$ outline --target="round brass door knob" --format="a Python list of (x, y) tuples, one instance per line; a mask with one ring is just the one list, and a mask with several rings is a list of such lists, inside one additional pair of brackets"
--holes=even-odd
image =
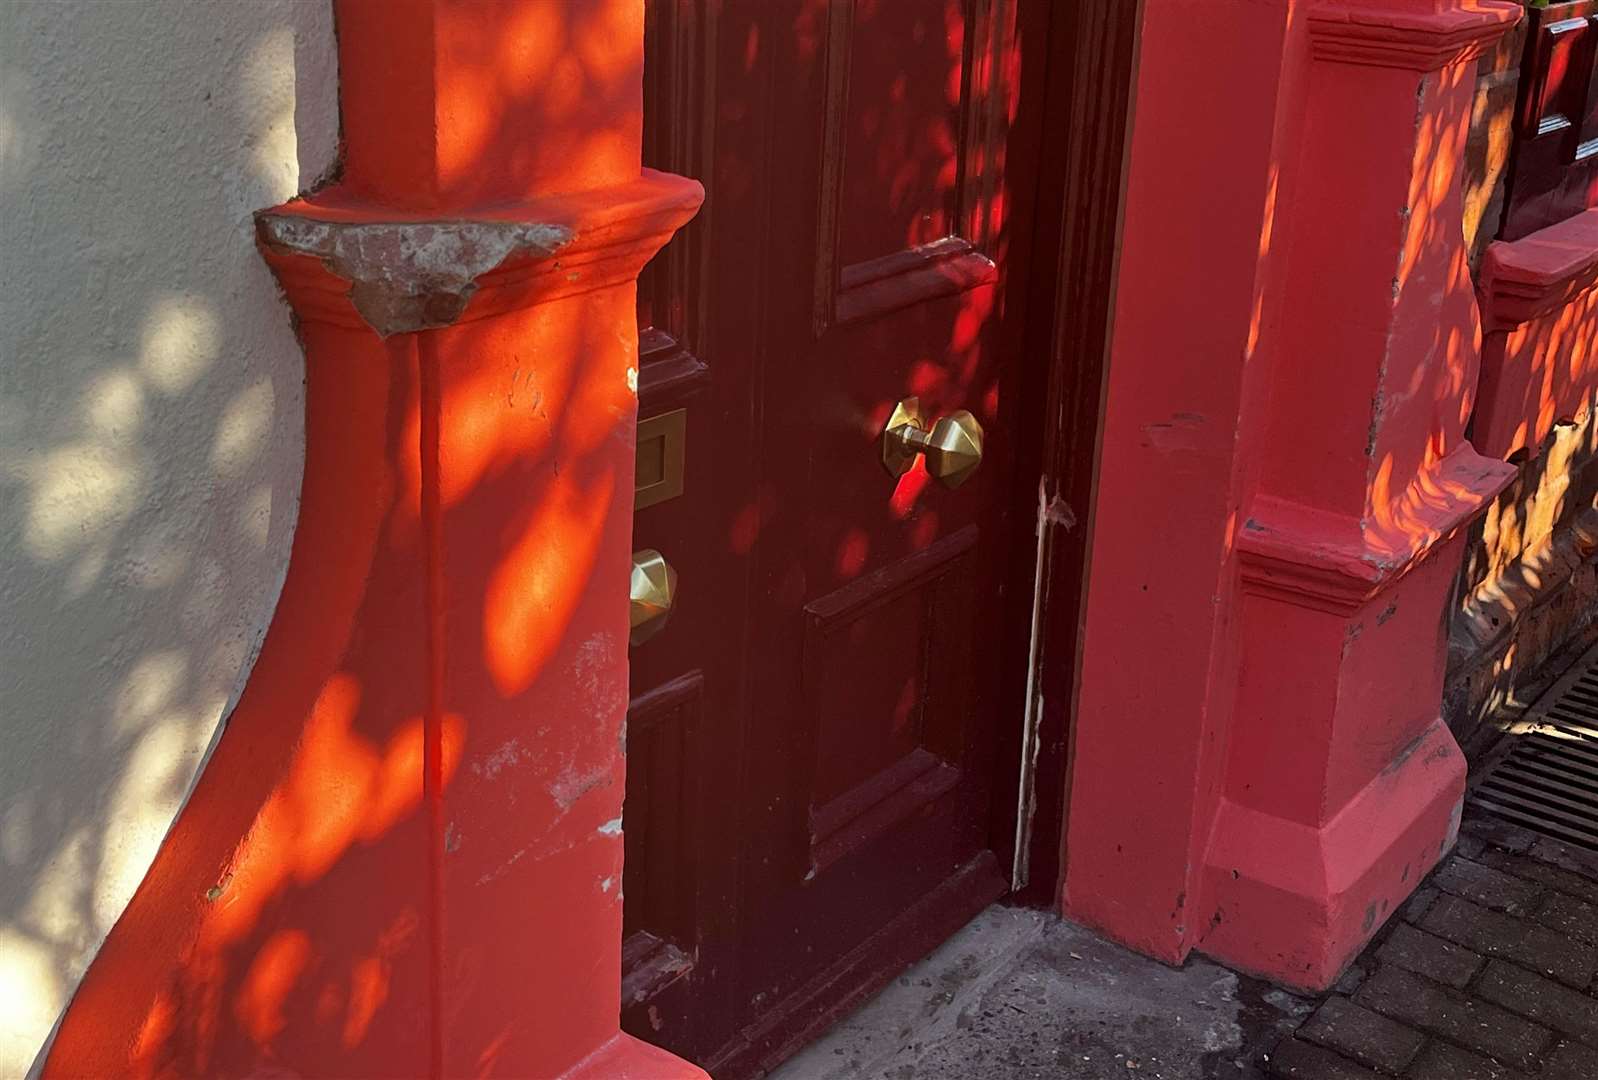
[(897, 403), (888, 420), (882, 436), (881, 453), (884, 466), (891, 475), (901, 476), (911, 468), (918, 453), (925, 456), (928, 473), (950, 488), (957, 488), (977, 470), (981, 463), (983, 451), (983, 429), (973, 414), (966, 410), (958, 410), (939, 418), (929, 426), (922, 415), (918, 398), (910, 397)]
[(630, 580), (630, 627), (629, 644), (636, 646), (655, 636), (665, 626), (673, 606), (677, 584), (677, 573), (659, 552), (651, 548), (633, 552)]

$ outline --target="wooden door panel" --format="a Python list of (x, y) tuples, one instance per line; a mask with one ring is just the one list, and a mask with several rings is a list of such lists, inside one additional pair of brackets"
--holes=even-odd
[(624, 913), (624, 938), (640, 932), (691, 951), (696, 923), (691, 877), (680, 872), (697, 856), (697, 822), (692, 812), (702, 771), (696, 763), (704, 698), (704, 676), (696, 670), (634, 698), (629, 707), (627, 732), (629, 821), (625, 832), (626, 902)]
[[(1002, 892), (999, 875), (965, 877), (987, 852), (995, 727), (995, 647), (1007, 601), (1001, 592), (1013, 461), (999, 418), (1003, 380), (1016, 383), (1021, 366), (997, 348), (1004, 250), (1000, 192), (1007, 134), (1005, 73), (1014, 12), (1003, 0), (898, 4), (859, 0), (832, 0), (800, 11), (824, 13), (827, 28), (814, 55), (804, 35), (774, 59), (790, 105), (772, 167), (779, 249), (792, 256), (775, 264), (761, 454), (778, 509), (757, 553), (756, 688), (761, 730), (753, 733), (745, 804), (751, 838), (741, 902), (760, 919), (743, 930), (741, 949), (763, 961), (746, 981), (740, 1003), (763, 1011), (765, 1028), (795, 1023), (778, 1000), (804, 1001), (813, 979), (824, 985), (850, 950), (904, 931), (904, 914), (952, 880), (972, 882), (961, 904)], [(895, 402), (914, 394), (931, 416), (968, 408), (990, 429), (980, 472), (955, 492), (934, 484), (921, 466), (896, 480), (880, 464), (881, 431)], [(911, 153), (904, 182), (888, 166), (901, 144)]]
[(978, 533), (974, 525), (806, 605), (804, 704), (815, 731), (815, 770), (811, 781), (809, 875), (814, 876), (856, 849), (877, 840), (959, 784), (964, 749), (961, 734), (970, 711), (966, 658), (973, 649), (969, 564)]
[(693, 1029), (693, 976), (699, 957), (699, 876), (689, 870), (702, 861), (703, 825), (696, 808), (701, 805), (704, 749), (701, 739), (705, 687), (703, 674), (697, 670), (633, 697), (628, 713), (623, 882), (606, 882), (605, 891), (624, 889), (621, 1009), (627, 1028), (682, 1045)]
[[(639, 421), (682, 410), (681, 489), (654, 495), (635, 510), (634, 547), (658, 549), (678, 572), (678, 596), (665, 631), (629, 652), (632, 696), (628, 714), (623, 880), (622, 1026), (629, 1032), (692, 1058), (726, 1041), (736, 1019), (721, 1003), (730, 990), (739, 809), (726, 788), (740, 745), (747, 594), (747, 552), (731, 540), (738, 510), (726, 493), (750, 490), (756, 480), (749, 461), (748, 368), (718, 358), (740, 353), (742, 308), (713, 308), (717, 270), (749, 258), (729, 252), (745, 240), (740, 232), (713, 229), (718, 210), (736, 219), (747, 212), (724, 191), (690, 226), (678, 232), (639, 277)], [(721, 0), (648, 0), (645, 8), (644, 165), (700, 178), (714, 191), (717, 81), (724, 51), (733, 45), (718, 32)], [(652, 464), (666, 465), (660, 447), (640, 446), (640, 477), (647, 482)]]
[[(956, 158), (963, 94), (965, 20), (954, 6), (878, 2), (832, 4), (830, 15), (840, 26), (829, 37), (829, 49), (842, 49), (837, 62), (848, 67), (846, 101), (828, 100), (829, 115), (841, 126), (842, 160), (837, 195), (841, 204), (839, 260), (845, 267), (859, 265), (957, 233)], [(947, 71), (946, 80), (926, 76)], [(829, 94), (839, 91), (837, 82), (829, 83)]]
[(890, 0), (828, 0), (823, 65), (825, 72), (818, 198), (814, 321), (817, 331), (992, 281), (996, 275), (990, 244), (1003, 203), (994, 203), (1004, 162), (1005, 122), (1011, 103), (1003, 80), (1014, 76), (1010, 35), (1013, 13), (1007, 0), (948, 0), (947, 4), (895, 3)]
[[(635, 512), (635, 546), (660, 549), (679, 575), (678, 593), (666, 632), (630, 651), (632, 692), (625, 731), (624, 871), (615, 888), (624, 901), (623, 1020), (628, 1029), (677, 1050), (693, 1039), (693, 982), (699, 977), (707, 904), (714, 892), (720, 842), (707, 823), (705, 777), (715, 773), (717, 728), (735, 713), (737, 650), (727, 636), (733, 629), (702, 583), (722, 578), (728, 596), (739, 596), (738, 577), (720, 565), (715, 553), (690, 541), (698, 523), (714, 511), (714, 469), (704, 448), (716, 438), (714, 385), (710, 367), (675, 338), (665, 350), (641, 364), (640, 417), (682, 412), (682, 491)], [(641, 474), (652, 456), (671, 456), (643, 445)]]

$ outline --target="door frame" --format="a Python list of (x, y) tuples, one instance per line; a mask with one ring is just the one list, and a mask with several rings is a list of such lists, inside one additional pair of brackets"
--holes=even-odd
[[(1021, 0), (1022, 24), (1043, 29), (1044, 88), (1031, 99), (1042, 102), (1044, 131), (1063, 131), (1058, 145), (1044, 137), (1029, 242), (1034, 248), (1021, 335), (1023, 355), (1047, 358), (1030, 365), (1014, 513), (1034, 529), (1016, 528), (1009, 622), (1006, 717), (1024, 718), (1001, 728), (993, 851), (1017, 872), (1010, 902), (1058, 909), (1062, 902), (1066, 835), (1087, 573), (1091, 553), (1107, 370), (1119, 262), (1143, 0)], [(1033, 766), (1022, 766), (1024, 743)]]
[[(1036, 177), (1028, 191), (1012, 191), (1010, 251), (1021, 254), (1026, 276), (1012, 287), (1019, 311), (1000, 328), (1002, 346), (1021, 362), (1023, 391), (1015, 416), (1017, 461), (1007, 509), (1014, 516), (1005, 593), (1002, 697), (993, 718), (997, 766), (989, 815), (991, 847), (1007, 875), (1017, 852), (1023, 717), (1036, 721), (1038, 746), (1022, 860), (1028, 885), (1011, 893), (1008, 901), (1059, 909), (1070, 763), (1069, 736), (1075, 705), (1081, 621), (1121, 226), (1141, 0), (1017, 0), (1024, 80), (1016, 123), (1040, 125), (1038, 159), (1009, 165)], [(653, 166), (704, 177), (714, 159), (713, 93), (716, 4), (703, 5), (704, 24), (680, 18), (677, 3), (663, 3), (652, 16), (682, 68), (647, 72), (656, 99), (674, 99), (681, 122), (645, 135)], [(641, 366), (646, 391), (658, 380), (684, 386), (704, 378), (706, 367), (691, 350), (715, 300), (702, 283), (694, 302), (648, 333), (642, 350), (668, 361)], [(645, 274), (702, 280), (710, 257), (709, 222), (717, 210), (714, 191), (703, 213)], [(735, 1037), (708, 1064), (718, 1071), (752, 1072), (784, 1053)], [(945, 940), (959, 925), (933, 919), (897, 947), (906, 965)], [(799, 1025), (793, 1042), (800, 1043), (874, 991), (875, 985)], [(1040, 477), (1047, 494), (1071, 511), (1052, 515), (1041, 545), (1035, 527), (1040, 508)], [(736, 870), (728, 869), (707, 888), (716, 895), (737, 895)], [(736, 978), (725, 977), (722, 994), (731, 995)], [(1028, 697), (1041, 699), (1042, 707), (1028, 714)]]

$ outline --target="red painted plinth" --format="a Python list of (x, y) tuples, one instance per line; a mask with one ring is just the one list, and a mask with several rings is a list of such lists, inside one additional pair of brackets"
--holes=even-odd
[[(1474, 56), (1519, 18), (1518, 6), (1489, 0), (1326, 0), (1305, 4), (1209, 4), (1148, 0), (1105, 431), (1066, 853), (1065, 910), (1152, 954), (1177, 961), (1196, 947), (1232, 965), (1302, 989), (1326, 988), (1454, 840), (1465, 765), (1438, 713), (1446, 651), (1443, 616), (1460, 558), (1460, 532), (1511, 479), (1511, 467), (1479, 454), (1464, 437), (1477, 383), (1481, 331), (1462, 239), (1461, 161), (1474, 84)], [(1221, 48), (1235, 59), (1224, 78), (1194, 58)], [(1191, 125), (1195, 112), (1230, 118), (1224, 132)]]
[(644, 263), (699, 206), (698, 183), (638, 169), (642, 18), (639, 0), (481, 4), (353, 1), (339, 5), (348, 182), (258, 216), (259, 243), (297, 313), (308, 359), (306, 476), (288, 578), (256, 668), (194, 793), (69, 1009), (45, 1072), (52, 1076), (323, 1076), (704, 1077), (700, 1070), (619, 1033), (623, 763), (637, 346), (634, 280)]
[(1524, 448), (1536, 453), (1556, 423), (1578, 419), (1598, 400), (1598, 209), (1591, 210), (1512, 242), (1496, 242), (1488, 248), (1482, 266), (1480, 292), (1485, 324), (1481, 399), (1473, 433), (1483, 451), (1503, 458)]
[(1246, 569), (1240, 619), (1242, 657), (1224, 793), (1214, 823), (1199, 896), (1207, 921), (1199, 947), (1210, 954), (1293, 986), (1318, 989), (1330, 984), (1454, 841), (1465, 775), (1464, 759), (1438, 714), (1445, 654), (1441, 619), (1460, 560), (1457, 537), (1396, 580), (1340, 603)]

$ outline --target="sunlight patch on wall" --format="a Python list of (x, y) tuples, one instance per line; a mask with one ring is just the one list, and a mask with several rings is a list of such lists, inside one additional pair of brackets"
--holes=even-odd
[(195, 713), (166, 712), (153, 722), (137, 741), (109, 806), (108, 819), (117, 823), (117, 828), (105, 831), (101, 838), (97, 889), (93, 897), (94, 926), (102, 936), (109, 931), (146, 871), (187, 791), (188, 781), (210, 739), (209, 725), (194, 722), (223, 703), (197, 703)]
[(211, 466), (221, 476), (237, 476), (244, 472), (258, 457), (269, 434), (274, 408), (273, 390), (269, 380), (261, 379), (239, 391), (223, 408), (211, 449)]
[(205, 303), (190, 297), (168, 297), (157, 302), (145, 324), (144, 345), (139, 367), (158, 389), (169, 394), (180, 393), (187, 389), (216, 361), (221, 339), (221, 329), (217, 318)]
[(337, 147), (336, 51), (329, 4), (262, 0), (242, 5), (25, 4), (8, 6), (0, 41), (0, 250), (22, 253), (0, 305), (0, 507), (0, 587), (8, 618), (0, 621), (0, 727), (9, 740), (0, 760), (0, 1077), (24, 1076), (170, 827), (251, 664), (273, 610), (289, 551), (303, 465), (303, 359), (285, 306), (255, 248), (252, 212), (288, 198), (332, 165)]
[(38, 1042), (39, 1033), (48, 1030), (55, 1020), (56, 1004), (62, 997), (61, 984), (51, 952), (25, 935), (0, 926), (0, 1064), (25, 1063), (31, 1058)]
[(238, 89), (242, 118), (254, 132), (253, 176), (263, 187), (263, 199), (256, 210), (291, 197), (301, 188), (301, 163), (298, 156), (298, 133), (296, 129), (295, 38), (293, 28), (280, 26), (267, 31), (253, 46), (239, 74)]
[(52, 564), (86, 549), (107, 530), (126, 518), (139, 498), (142, 478), (139, 471), (118, 449), (91, 441), (57, 447), (41, 455), (42, 460), (24, 473), (32, 492), (27, 517), (26, 542), (33, 557)]

